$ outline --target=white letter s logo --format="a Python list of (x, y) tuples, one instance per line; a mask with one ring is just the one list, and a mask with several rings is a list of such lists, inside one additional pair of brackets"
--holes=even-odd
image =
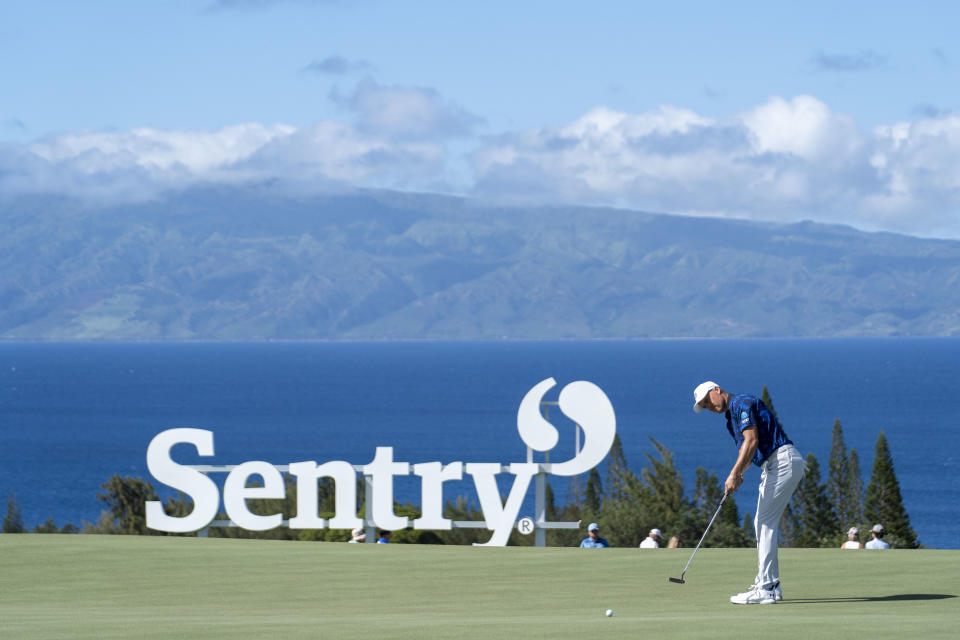
[[(561, 390), (558, 401), (561, 411), (584, 430), (584, 446), (571, 460), (551, 465), (550, 473), (563, 476), (573, 476), (587, 471), (597, 465), (608, 453), (616, 434), (616, 422), (612, 405), (607, 397), (599, 387), (587, 381), (576, 381), (567, 385)], [(524, 397), (518, 410), (517, 425), (521, 438), (531, 449), (542, 452), (551, 450), (557, 445), (559, 435), (555, 427), (542, 417), (540, 403), (545, 393), (556, 385), (554, 378), (548, 378), (535, 385)]]

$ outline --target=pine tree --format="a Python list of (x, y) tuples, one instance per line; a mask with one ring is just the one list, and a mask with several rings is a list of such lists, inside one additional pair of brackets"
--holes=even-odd
[(585, 494), (585, 512), (592, 515), (599, 513), (603, 500), (603, 490), (599, 473), (595, 467), (589, 471)]
[(123, 477), (116, 474), (100, 486), (105, 492), (96, 494), (96, 498), (108, 506), (109, 511), (103, 512), (100, 522), (94, 527), (88, 527), (91, 532), (117, 534), (159, 535), (161, 533), (146, 528), (146, 502), (159, 499), (151, 483), (140, 478)]
[(763, 403), (769, 410), (774, 417), (776, 417), (779, 423), (779, 419), (777, 415), (773, 404), (772, 399), (769, 393), (766, 385), (764, 385), (762, 390), (761, 399)]
[(858, 455), (856, 449), (851, 449), (849, 458), (848, 473), (849, 479), (848, 484), (851, 495), (851, 503), (854, 507), (851, 517), (853, 522), (858, 523), (864, 523), (863, 496), (863, 482), (861, 469)]
[(614, 440), (607, 455), (606, 486), (606, 496), (613, 500), (618, 501), (623, 499), (626, 493), (628, 481), (625, 476), (628, 472), (627, 462), (625, 456), (619, 434), (615, 434)]
[(698, 519), (705, 521), (710, 518), (720, 501), (723, 495), (723, 489), (720, 485), (715, 473), (709, 472), (704, 467), (698, 467), (695, 472), (695, 484), (693, 500)]
[[(779, 546), (784, 547), (790, 547), (799, 546), (796, 544), (797, 522), (789, 503), (781, 516), (779, 527)], [(755, 526), (753, 522), (745, 520), (743, 526), (745, 530), (749, 526), (753, 533), (752, 538), (756, 542)]]
[(826, 485), (827, 494), (835, 511), (839, 524), (845, 528), (859, 524), (858, 516), (860, 497), (855, 492), (849, 456), (843, 435), (842, 425), (839, 419), (835, 419), (832, 436), (832, 443), (829, 458), (829, 473)]
[(806, 472), (792, 500), (791, 507), (794, 528), (793, 537), (794, 547), (815, 547), (830, 546), (840, 528), (825, 487), (821, 483), (820, 466), (815, 456), (811, 453), (806, 457), (807, 467)]
[(865, 516), (868, 522), (883, 525), (887, 533), (885, 540), (894, 547), (903, 548), (917, 548), (919, 544), (916, 538), (916, 533), (910, 525), (909, 517), (903, 504), (899, 483), (894, 470), (893, 459), (884, 432), (880, 431), (876, 442), (874, 463), (866, 492), (865, 507)]
[(661, 460), (657, 460), (651, 453), (646, 454), (651, 468), (645, 467), (641, 472), (643, 480), (649, 489), (652, 500), (652, 506), (659, 515), (661, 523), (660, 529), (667, 528), (681, 517), (687, 509), (687, 503), (685, 499), (682, 478), (674, 465), (672, 452), (650, 436), (650, 440), (659, 453)]
[(7, 505), (6, 514), (3, 520), (2, 529), (2, 533), (25, 533), (26, 529), (23, 522), (21, 509), (16, 499), (16, 493), (10, 492), (7, 497)]
[(545, 501), (545, 518), (549, 521), (553, 521), (557, 519), (557, 508), (555, 502), (555, 497), (554, 492), (549, 481), (545, 481), (545, 491), (544, 495)]
[[(755, 523), (751, 514), (747, 512), (744, 517), (742, 527), (745, 539), (749, 545), (751, 543), (756, 543)], [(781, 537), (782, 539), (783, 529), (781, 526)], [(786, 509), (789, 510), (789, 504)], [(791, 529), (791, 535), (792, 533), (792, 527)]]

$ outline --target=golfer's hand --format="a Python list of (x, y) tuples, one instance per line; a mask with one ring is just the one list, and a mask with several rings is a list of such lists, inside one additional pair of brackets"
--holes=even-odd
[(735, 493), (740, 486), (741, 486), (743, 482), (743, 478), (742, 474), (733, 474), (731, 473), (726, 480), (724, 487), (726, 493), (731, 494)]

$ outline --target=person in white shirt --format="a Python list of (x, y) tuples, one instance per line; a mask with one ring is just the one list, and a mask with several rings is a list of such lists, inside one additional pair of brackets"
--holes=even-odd
[(859, 531), (857, 527), (852, 527), (847, 531), (848, 540), (841, 545), (840, 549), (862, 549), (863, 545), (858, 541)]
[(872, 539), (866, 543), (865, 548), (868, 549), (890, 549), (890, 545), (882, 539), (885, 534), (885, 530), (882, 524), (875, 524), (872, 529)]
[(362, 527), (360, 528), (356, 528), (352, 530), (350, 543), (364, 543), (366, 539), (365, 531)]
[(659, 529), (655, 528), (650, 530), (647, 538), (646, 538), (640, 543), (639, 548), (644, 549), (654, 549), (659, 548), (662, 539), (662, 535)]

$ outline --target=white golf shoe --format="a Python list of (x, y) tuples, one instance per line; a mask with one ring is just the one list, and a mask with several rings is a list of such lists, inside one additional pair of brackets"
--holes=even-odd
[[(779, 580), (776, 580), (772, 585), (769, 590), (773, 592), (776, 601), (778, 602), (783, 599), (781, 585)], [(748, 587), (748, 591), (752, 591), (759, 586), (755, 583)]]
[(756, 586), (747, 591), (730, 597), (731, 604), (774, 604), (776, 601), (775, 591), (771, 589), (764, 589)]

